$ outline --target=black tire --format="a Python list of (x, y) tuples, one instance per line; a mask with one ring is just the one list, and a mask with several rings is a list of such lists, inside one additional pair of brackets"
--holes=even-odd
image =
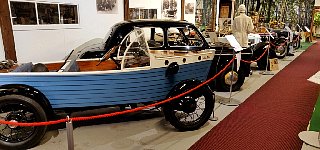
[[(42, 107), (35, 101), (27, 97), (19, 95), (7, 95), (0, 97), (0, 118), (4, 117), (3, 118), (8, 121), (27, 122), (38, 122), (47, 121), (46, 113)], [(11, 126), (0, 124), (0, 131), (0, 147), (4, 149), (25, 149), (33, 147), (38, 144), (45, 134), (47, 126), (27, 127)]]
[[(266, 56), (264, 59), (260, 59), (257, 63), (259, 71), (260, 70), (266, 70), (267, 64), (268, 63), (269, 64), (269, 60), (265, 58), (267, 58)], [(270, 68), (268, 64), (268, 70), (270, 70)]]
[(241, 66), (237, 72), (235, 67), (234, 70), (234, 75), (236, 79), (235, 80), (233, 84), (230, 82), (232, 81), (227, 79), (230, 79), (232, 71), (232, 67), (230, 66), (223, 72), (221, 74), (217, 79), (218, 86), (217, 84), (218, 89), (217, 90), (225, 92), (229, 92), (230, 90), (230, 86), (232, 85), (232, 91), (236, 91), (240, 90), (240, 89), (243, 84), (245, 79), (245, 75), (244, 71), (242, 67)]
[[(163, 111), (166, 118), (170, 123), (173, 126), (180, 131), (190, 131), (198, 129), (205, 124), (213, 113), (214, 104), (214, 100), (212, 92), (208, 87), (202, 87), (202, 88), (187, 95), (171, 102), (163, 106)], [(191, 121), (187, 121), (187, 117), (190, 117), (190, 119), (195, 119), (192, 117), (199, 117), (196, 119)], [(205, 104), (205, 108), (201, 109), (199, 105), (202, 105), (200, 104)], [(204, 102), (202, 103), (198, 103), (202, 98), (204, 98)], [(200, 115), (196, 112), (198, 111), (203, 111)], [(180, 118), (182, 117), (186, 117), (184, 119)], [(183, 92), (182, 90), (181, 93)]]
[(301, 42), (302, 41), (298, 40), (297, 41), (293, 43), (294, 50), (295, 49), (299, 49), (301, 45), (300, 41)]
[(289, 46), (288, 45), (285, 45), (281, 46), (276, 49), (275, 48), (276, 58), (281, 59), (282, 59), (287, 55)]
[[(269, 63), (270, 65), (269, 59), (278, 58), (276, 57), (276, 53), (274, 49), (275, 48), (273, 48), (269, 50), (269, 54), (265, 54), (258, 62), (257, 60), (258, 69), (261, 70), (266, 70), (266, 69), (270, 71), (270, 67)], [(268, 67), (267, 65), (268, 63)], [(267, 67), (269, 68), (266, 68)]]

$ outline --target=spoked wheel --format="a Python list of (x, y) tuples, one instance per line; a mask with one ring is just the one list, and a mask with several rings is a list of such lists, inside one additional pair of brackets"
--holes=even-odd
[(300, 47), (300, 40), (298, 40), (294, 42), (293, 45), (294, 49), (299, 49)]
[(288, 50), (287, 46), (283, 45), (281, 46), (279, 46), (275, 49), (276, 57), (280, 59), (284, 58), (287, 54)]
[(166, 118), (174, 127), (181, 131), (188, 131), (195, 130), (199, 128), (205, 124), (207, 122), (213, 111), (214, 105), (214, 101), (212, 93), (207, 87), (203, 87), (203, 88), (192, 93), (188, 95), (184, 96), (177, 100), (175, 100), (167, 105), (163, 107), (163, 111)]
[[(0, 120), (4, 120), (12, 122), (25, 122), (23, 123), (32, 122), (36, 122), (47, 121), (46, 115), (42, 107), (38, 103), (31, 99), (23, 96), (17, 95), (8, 95), (0, 97)], [(0, 147), (7, 149), (24, 149), (32, 147), (39, 143), (44, 135), (46, 130), (46, 126), (34, 127), (27, 127), (10, 125), (0, 124)]]
[(230, 91), (230, 87), (232, 84), (232, 91), (236, 91), (240, 89), (244, 82), (245, 78), (245, 76), (241, 67), (237, 72), (235, 67), (233, 72), (232, 69), (232, 67), (230, 67), (225, 70), (218, 78), (219, 85), (217, 86), (219, 87), (218, 90), (221, 91)]

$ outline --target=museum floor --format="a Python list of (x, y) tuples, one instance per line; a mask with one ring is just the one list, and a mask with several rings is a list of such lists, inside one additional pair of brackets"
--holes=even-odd
[[(239, 106), (228, 106), (217, 102), (221, 100), (221, 99), (229, 97), (229, 93), (216, 92), (215, 116), (219, 119), (216, 121), (210, 121), (198, 130), (190, 132), (177, 132), (169, 123), (165, 121), (160, 111), (156, 110), (150, 111), (144, 111), (140, 113), (131, 114), (115, 118), (95, 120), (88, 122), (82, 122), (74, 124), (74, 146), (76, 150), (82, 150), (93, 149), (97, 150), (114, 149), (138, 150), (143, 149), (155, 149), (160, 150), (175, 149), (173, 150), (188, 149), (203, 136)], [(246, 78), (246, 80), (240, 91), (232, 93), (232, 98), (241, 103), (243, 102), (251, 95), (275, 75), (262, 75), (260, 71), (254, 71), (250, 78)], [(36, 147), (32, 149), (37, 150), (67, 149), (67, 133), (62, 124), (61, 127), (56, 127), (47, 133), (43, 141)], [(94, 115), (100, 113), (106, 113), (114, 110), (117, 108), (110, 108), (91, 111), (74, 113), (73, 116)], [(298, 50), (295, 54), (295, 56), (289, 57), (279, 61), (279, 66), (280, 70), (289, 64), (303, 52), (303, 50)], [(232, 137), (223, 140), (232, 141)], [(277, 73), (280, 71), (273, 71), (273, 73)], [(233, 126), (236, 130), (238, 126)], [(271, 120), (277, 123), (277, 120)]]

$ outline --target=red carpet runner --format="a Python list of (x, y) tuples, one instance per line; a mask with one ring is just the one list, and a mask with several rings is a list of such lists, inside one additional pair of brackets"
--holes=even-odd
[(194, 150), (198, 149), (205, 150), (263, 150), (296, 150), (301, 149), (302, 143), (298, 137), (298, 133), (307, 129), (308, 123), (311, 117), (312, 112), (319, 93), (320, 86), (306, 80), (320, 69), (320, 43), (318, 42), (310, 47), (295, 60), (277, 74), (244, 102), (229, 115), (191, 147), (190, 150)]

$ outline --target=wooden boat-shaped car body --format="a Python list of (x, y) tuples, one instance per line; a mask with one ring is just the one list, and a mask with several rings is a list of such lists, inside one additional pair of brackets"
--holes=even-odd
[[(214, 50), (184, 51), (156, 50), (151, 50), (147, 43), (144, 30), (140, 28), (134, 28), (125, 36), (121, 42), (112, 47), (107, 49), (103, 43), (101, 48), (107, 51), (101, 59), (78, 59), (80, 54), (79, 51), (73, 51), (64, 61), (48, 63), (35, 64), (29, 63), (19, 66), (11, 72), (0, 74), (0, 119), (15, 122), (39, 122), (51, 120), (55, 110), (61, 110), (78, 108), (87, 109), (94, 107), (119, 106), (131, 104), (147, 104), (162, 100), (177, 95), (194, 87), (206, 79), (214, 54)], [(213, 95), (209, 87), (205, 86), (192, 93), (166, 104), (162, 105), (166, 119), (175, 127), (180, 130), (194, 130), (199, 128), (206, 123), (212, 113), (214, 105), (214, 100)], [(46, 131), (46, 126), (34, 127), (23, 127), (0, 124), (0, 147), (22, 149), (32, 147), (39, 143)]]

